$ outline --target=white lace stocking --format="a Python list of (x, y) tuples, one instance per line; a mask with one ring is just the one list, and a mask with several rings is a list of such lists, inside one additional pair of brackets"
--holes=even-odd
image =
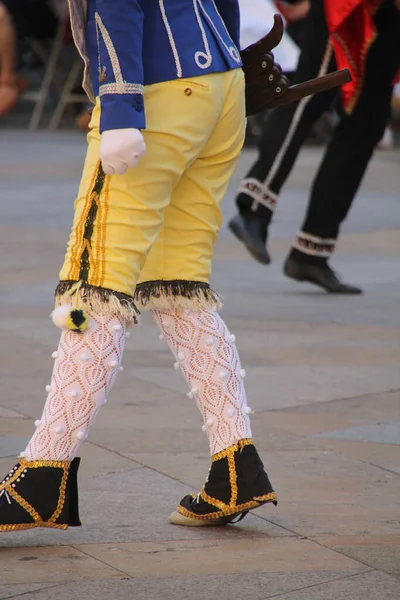
[(87, 437), (89, 428), (101, 407), (106, 401), (107, 395), (119, 371), (123, 353), (126, 327), (120, 317), (113, 315), (90, 315), (90, 328), (82, 334), (63, 330), (57, 352), (52, 353), (55, 361), (51, 383), (47, 388), (48, 396), (41, 419), (35, 422), (36, 430), (25, 451), (20, 454), (30, 461), (35, 460), (72, 460)]
[(207, 432), (212, 455), (236, 443), (240, 439), (252, 437), (249, 416), (250, 410), (247, 403), (243, 380), (245, 374), (241, 367), (234, 336), (230, 334), (224, 322), (216, 311), (206, 310), (196, 312), (176, 310), (171, 309), (167, 311), (153, 311), (153, 315), (177, 361), (176, 368), (180, 368), (191, 389), (189, 396), (195, 399), (204, 419), (203, 429)]

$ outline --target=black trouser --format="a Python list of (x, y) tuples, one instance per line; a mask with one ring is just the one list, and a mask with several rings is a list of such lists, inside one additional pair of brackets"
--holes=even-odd
[[(400, 65), (400, 12), (395, 8), (393, 0), (385, 0), (376, 15), (375, 19), (378, 35), (367, 56), (364, 85), (356, 106), (350, 115), (343, 115), (333, 134), (311, 189), (310, 201), (300, 235), (305, 234), (305, 239), (295, 244), (299, 258), (327, 257), (332, 250), (341, 224), (348, 212), (374, 150), (382, 136), (389, 118), (394, 76)], [(237, 201), (239, 211), (243, 214), (253, 210), (267, 225), (271, 219), (277, 196), (292, 168), (298, 153), (313, 124), (332, 104), (337, 92), (329, 91), (287, 106), (278, 108), (269, 114), (265, 122), (260, 140), (258, 159), (243, 182)], [(313, 0), (305, 25), (308, 31), (296, 72), (295, 81), (303, 81), (335, 69), (334, 57), (328, 53), (330, 47), (323, 9), (323, 0)]]

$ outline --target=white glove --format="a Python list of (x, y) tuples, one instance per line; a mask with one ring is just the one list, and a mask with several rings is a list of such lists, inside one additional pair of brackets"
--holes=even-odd
[(123, 174), (130, 168), (136, 167), (140, 158), (146, 153), (146, 147), (141, 133), (138, 129), (129, 128), (123, 129), (108, 130), (103, 132), (101, 137), (100, 152), (100, 157), (103, 169), (106, 175)]

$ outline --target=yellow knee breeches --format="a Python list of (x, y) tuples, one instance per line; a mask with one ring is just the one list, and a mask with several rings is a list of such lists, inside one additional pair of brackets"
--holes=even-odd
[(194, 307), (215, 304), (218, 300), (209, 287), (213, 246), (221, 223), (220, 203), (225, 193), (243, 143), (245, 126), (244, 81), (242, 69), (233, 71), (152, 85), (145, 88), (147, 128), (143, 133), (147, 149), (137, 168), (131, 169), (124, 175), (104, 176), (99, 159), (100, 134), (99, 130), (100, 108), (98, 103), (93, 112), (88, 139), (88, 150), (75, 209), (73, 226), (56, 294), (58, 304), (69, 302), (71, 290), (85, 302), (91, 301), (92, 306), (121, 310), (128, 320), (136, 290), (136, 303), (148, 309), (176, 304)]

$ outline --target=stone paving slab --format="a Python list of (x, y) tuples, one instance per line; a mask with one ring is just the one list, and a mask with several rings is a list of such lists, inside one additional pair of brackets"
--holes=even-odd
[(330, 571), (350, 574), (365, 570), (365, 566), (342, 555), (302, 539), (294, 538), (273, 538), (275, 539), (228, 541), (177, 541), (171, 546), (169, 541), (148, 543), (85, 545), (75, 546), (82, 552), (135, 578), (157, 573), (159, 577), (195, 576), (200, 572), (204, 575), (223, 575), (231, 573), (273, 573), (321, 571)]
[(26, 445), (29, 438), (22, 438), (15, 436), (12, 437), (8, 436), (0, 436), (0, 458), (7, 457), (13, 457), (18, 455)]
[(400, 391), (379, 394), (372, 394), (360, 397), (340, 399), (325, 403), (317, 403), (296, 407), (290, 407), (282, 410), (269, 412), (270, 425), (300, 435), (310, 435), (330, 431), (344, 426), (348, 427), (380, 422), (389, 418), (395, 419), (399, 415), (400, 399)]
[(341, 536), (338, 536), (313, 538), (317, 543), (353, 558), (373, 568), (396, 576), (400, 578), (400, 535)]
[[(17, 419), (15, 418), (6, 418), (1, 420), (1, 431), (2, 435), (0, 438), (0, 447), (4, 452), (13, 443), (24, 444), (27, 439), (31, 436), (34, 430), (34, 424), (33, 420), (25, 417)], [(2, 456), (9, 456), (14, 454), (7, 453)]]
[[(202, 431), (200, 431), (199, 422), (191, 437), (191, 443), (185, 435), (180, 435), (180, 442), (175, 440), (173, 446), (169, 440), (170, 451), (166, 453), (159, 444), (155, 445), (150, 443), (144, 444), (135, 452), (127, 452), (123, 449), (122, 454), (128, 458), (138, 461), (157, 471), (167, 474), (196, 488), (200, 488), (203, 484), (209, 469), (209, 456), (207, 444)], [(256, 441), (259, 452), (267, 469), (273, 466), (271, 454), (275, 455), (279, 452), (327, 452), (332, 449), (330, 441), (309, 439), (305, 440), (301, 437), (267, 426), (269, 413), (261, 413), (252, 427), (253, 436)], [(185, 449), (190, 442), (190, 453)], [(279, 473), (279, 464), (276, 469)]]
[(45, 590), (51, 590), (59, 584), (50, 584), (45, 585), (40, 583), (36, 584), (30, 583), (32, 584), (4, 584), (0, 582), (0, 600), (7, 600), (11, 598), (25, 597), (26, 598), (32, 597), (31, 594), (38, 590), (42, 591)]
[[(92, 443), (86, 443), (83, 448), (81, 454), (80, 477), (84, 482), (87, 477), (99, 476), (131, 470), (137, 468), (142, 468), (143, 465), (131, 458), (124, 457)], [(11, 438), (12, 443), (5, 445), (6, 449), (6, 458), (2, 458), (0, 453), (0, 463), (1, 473), (6, 473), (17, 461), (17, 455), (25, 448), (29, 438), (17, 438)], [(0, 436), (0, 448), (2, 439)]]
[[(399, 580), (375, 571), (370, 572), (352, 577), (332, 581), (328, 583), (314, 586), (308, 586), (301, 590), (296, 590), (287, 594), (280, 594), (275, 597), (279, 600), (368, 600), (398, 600), (399, 596)], [(269, 596), (261, 596), (260, 600), (266, 600)]]
[[(246, 365), (247, 378), (246, 383), (247, 392), (250, 402), (255, 409), (264, 408), (268, 410), (319, 402), (328, 402), (335, 399), (355, 396), (400, 388), (400, 371), (397, 365), (390, 367), (377, 367), (368, 365), (361, 367), (340, 365), (324, 366), (316, 368), (310, 365), (285, 367), (275, 366), (254, 367)], [(140, 367), (135, 369), (135, 377), (148, 382), (152, 382), (183, 395), (187, 392), (186, 384), (179, 375), (170, 368), (160, 368)], [(266, 380), (269, 388), (264, 389)]]
[[(135, 452), (123, 452), (124, 456), (140, 462), (156, 470), (170, 475), (195, 487), (201, 487), (209, 469), (209, 455), (205, 440), (201, 439), (203, 432), (196, 434), (196, 444), (192, 444), (190, 452), (185, 451), (184, 445), (187, 438), (182, 438), (182, 450), (176, 450), (166, 453), (159, 448), (152, 448), (150, 443)], [(253, 436), (256, 441), (258, 450), (267, 468), (271, 463), (270, 453), (285, 452), (303, 452), (307, 451), (326, 452), (331, 449), (330, 443), (323, 440), (304, 439), (300, 437), (265, 426), (268, 421), (268, 413), (263, 413), (255, 420), (252, 428)]]
[(286, 451), (268, 454), (268, 471), (280, 499), (276, 512), (266, 505), (259, 508), (258, 512), (273, 522), (301, 535), (327, 535), (396, 534), (400, 533), (400, 522), (398, 506), (398, 499), (400, 495), (400, 477), (378, 467), (348, 458), (332, 451)]
[(23, 418), (23, 415), (20, 414), (16, 411), (12, 409), (3, 407), (0, 407), (0, 417), (1, 419), (12, 418)]
[(316, 434), (312, 437), (322, 437), (330, 439), (356, 441), (372, 442), (389, 444), (400, 445), (400, 421), (393, 421), (386, 423), (380, 423), (368, 425), (363, 425), (356, 427)]
[[(85, 581), (77, 582), (55, 587), (30, 594), (29, 600), (53, 600), (56, 595), (59, 600), (80, 600), (84, 598), (91, 600), (102, 600), (106, 598), (118, 598), (118, 600), (157, 600), (161, 598), (165, 600), (176, 600), (181, 597), (187, 600), (200, 600), (204, 598), (217, 598), (221, 600), (235, 600), (242, 598), (249, 600), (259, 600), (269, 598), (280, 598), (282, 594), (297, 590), (340, 580), (345, 582), (355, 576), (345, 576), (331, 572), (287, 573), (265, 573), (261, 572), (248, 574), (208, 575), (193, 577), (141, 577), (136, 579), (125, 577), (119, 580)], [(384, 591), (389, 590), (389, 583), (385, 580)], [(386, 600), (386, 596), (375, 596), (379, 600)], [(360, 596), (354, 596), (354, 600), (365, 600)], [(365, 596), (366, 600), (373, 600), (373, 596)], [(394, 600), (394, 596), (388, 596), (388, 600)]]
[(397, 445), (378, 444), (369, 442), (348, 442), (340, 440), (330, 440), (329, 446), (337, 452), (354, 460), (358, 460), (364, 462), (377, 466), (388, 471), (385, 475), (388, 479), (395, 475), (400, 475), (400, 447)]
[[(122, 416), (128, 421), (118, 423), (120, 427), (128, 429), (136, 422), (142, 425), (149, 416), (157, 410), (164, 411), (165, 416), (170, 416), (169, 423), (173, 420), (175, 410), (179, 408), (182, 412), (181, 419), (184, 424), (189, 415), (199, 418), (199, 414), (193, 403), (186, 397), (186, 393), (178, 394), (154, 383), (142, 381), (134, 376), (134, 371), (129, 372), (125, 365), (126, 371), (122, 375), (109, 395), (108, 403), (100, 414), (98, 424), (92, 433), (98, 432), (108, 425), (108, 429), (112, 430), (118, 416)], [(29, 375), (25, 373), (19, 375), (18, 373), (0, 376), (0, 394), (5, 397), (13, 408), (25, 417), (29, 416), (32, 422), (40, 416), (46, 396), (45, 388), (50, 379), (52, 363), (47, 352), (36, 352), (36, 358), (34, 362), (38, 367), (37, 371), (29, 369)], [(13, 419), (5, 419), (5, 427), (16, 429), (19, 425)], [(112, 426), (109, 422), (113, 415), (117, 416)], [(175, 422), (177, 429), (179, 419)]]
[[(387, 266), (387, 271), (379, 272), (382, 266), (380, 262), (367, 261), (362, 273), (359, 259), (352, 264), (345, 255), (342, 260), (346, 263), (348, 273), (342, 273), (350, 283), (365, 287), (365, 294), (357, 300), (353, 297), (345, 300), (341, 297), (333, 297), (306, 283), (302, 286), (293, 281), (283, 279), (281, 267), (276, 265), (268, 267), (268, 274), (253, 273), (246, 285), (240, 285), (223, 279), (223, 269), (216, 268), (214, 272), (215, 280), (220, 282), (218, 289), (222, 296), (230, 300), (225, 303), (224, 314), (228, 322), (229, 317), (241, 314), (243, 318), (273, 319), (309, 321), (311, 323), (320, 324), (328, 322), (338, 322), (355, 326), (372, 325), (380, 327), (398, 327), (398, 321), (382, 297), (395, 299), (398, 289), (397, 280), (398, 258)], [(371, 272), (380, 273), (380, 281), (369, 285), (365, 280), (370, 277)], [(247, 259), (239, 263), (235, 263), (235, 270), (242, 272), (249, 268)], [(252, 300), (249, 304), (249, 289), (251, 289)]]
[(61, 546), (57, 548), (48, 547), (34, 548), (0, 548), (1, 580), (2, 584), (17, 584), (21, 582), (21, 570), (23, 570), (23, 577), (24, 583), (47, 583), (67, 581), (74, 579), (90, 579), (99, 580), (120, 577), (121, 573), (116, 569), (71, 546)]

